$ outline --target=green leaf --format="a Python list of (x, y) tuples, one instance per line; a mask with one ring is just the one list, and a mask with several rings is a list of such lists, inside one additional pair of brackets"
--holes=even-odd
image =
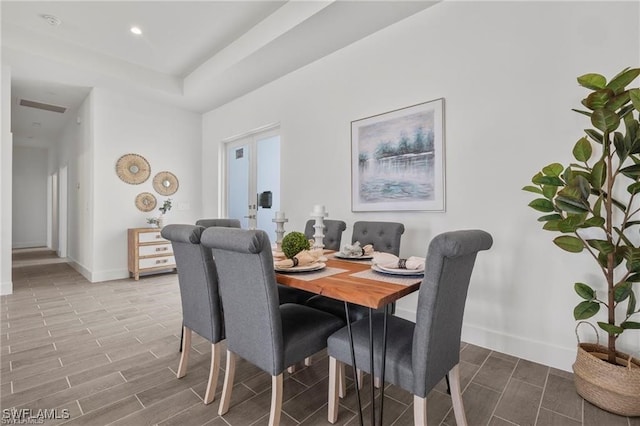
[(577, 294), (584, 299), (588, 301), (590, 301), (594, 299), (596, 295), (595, 291), (589, 286), (583, 283), (575, 283), (574, 288)]
[(578, 84), (583, 87), (594, 90), (602, 89), (602, 88), (606, 87), (606, 78), (599, 74), (594, 73), (590, 73), (581, 76), (577, 78)]
[(575, 320), (582, 320), (590, 318), (594, 316), (600, 309), (599, 303), (592, 301), (583, 301), (577, 305), (574, 309), (574, 316)]
[(626, 315), (629, 316), (630, 316), (635, 312), (636, 302), (635, 294), (632, 292), (631, 292), (628, 303)]
[(582, 242), (579, 238), (571, 236), (566, 236), (562, 236), (556, 237), (553, 241), (557, 246), (564, 250), (569, 252), (576, 253), (582, 252), (584, 247)]
[[(573, 111), (586, 116), (589, 117), (591, 117), (592, 113), (590, 112), (585, 111), (572, 108), (572, 112)], [(583, 100), (582, 102), (584, 105), (585, 100)]]
[(580, 225), (584, 222), (585, 215), (572, 215), (560, 221), (558, 228), (560, 232), (566, 233), (570, 233), (575, 232)]
[(584, 129), (585, 133), (595, 142), (601, 144), (603, 143), (603, 140), (604, 136), (600, 133), (593, 129)]
[(640, 225), (640, 221), (629, 221), (624, 224), (624, 229), (630, 228), (631, 226)]
[(552, 202), (548, 200), (543, 198), (539, 198), (532, 201), (527, 205), (538, 211), (544, 212), (546, 213), (554, 211), (554, 206)]
[(624, 175), (632, 179), (636, 179), (640, 177), (640, 164), (634, 164), (620, 169), (619, 171)]
[(547, 185), (560, 186), (564, 186), (564, 182), (558, 177), (538, 175), (537, 175), (532, 178), (532, 183), (539, 185)]
[(615, 252), (615, 247), (610, 241), (604, 240), (591, 239), (586, 241), (586, 243), (593, 248), (606, 255)]
[(602, 131), (607, 133), (616, 130), (620, 123), (620, 117), (614, 112), (605, 108), (601, 108), (594, 111), (591, 117), (591, 122), (593, 126)]
[(542, 222), (547, 222), (553, 220), (561, 220), (563, 219), (561, 215), (556, 213), (556, 214), (545, 215), (538, 218), (537, 221)]
[(593, 110), (604, 109), (609, 100), (615, 96), (614, 90), (609, 89), (603, 89), (590, 93), (582, 104)]
[(636, 274), (631, 275), (625, 280), (628, 282), (640, 282), (640, 274), (636, 273)]
[(581, 227), (583, 228), (596, 227), (601, 227), (604, 225), (605, 221), (606, 220), (602, 217), (598, 216), (593, 216), (585, 221), (582, 225)]
[(639, 191), (640, 193), (640, 182), (635, 182), (627, 187), (627, 191), (631, 194), (633, 195), (638, 193)]
[(629, 101), (630, 97), (629, 91), (625, 91), (615, 96), (608, 101), (606, 105), (606, 108), (611, 110), (614, 111), (618, 110), (620, 108)]
[(569, 213), (578, 214), (588, 213), (588, 209), (580, 203), (570, 199), (559, 197), (557, 197), (555, 203), (556, 207), (562, 211)]
[(556, 195), (558, 188), (557, 186), (545, 185), (543, 186), (543, 190), (542, 192), (545, 197), (546, 198), (551, 200)]
[(543, 226), (543, 230), (552, 231), (559, 231), (559, 225), (560, 221), (558, 220), (549, 220), (551, 221), (547, 221)]
[(616, 149), (616, 153), (621, 161), (622, 162), (627, 158), (629, 149), (625, 144), (624, 138), (620, 132), (615, 132), (613, 140), (613, 143)]
[(531, 186), (526, 186), (522, 188), (522, 190), (538, 194), (542, 195), (543, 193), (543, 192), (539, 187)]
[(618, 303), (625, 300), (628, 297), (632, 290), (632, 283), (625, 281), (614, 286), (614, 300)]
[(577, 161), (586, 162), (591, 158), (592, 153), (592, 149), (591, 144), (586, 137), (583, 137), (577, 141), (573, 149), (573, 154)]
[(557, 163), (552, 163), (552, 164), (545, 166), (542, 170), (543, 173), (547, 176), (551, 176), (556, 177), (560, 176), (564, 168), (561, 164)]
[(624, 321), (626, 322), (621, 323), (621, 328), (626, 329), (640, 329), (640, 322), (628, 321)]
[(618, 326), (603, 322), (598, 322), (599, 327), (608, 333), (608, 334), (613, 335), (619, 334), (623, 332), (624, 330), (623, 328)]
[(629, 89), (630, 98), (632, 103), (636, 110), (640, 111), (640, 88), (635, 88), (630, 90)]
[(628, 84), (630, 84), (640, 73), (640, 68), (635, 68), (622, 72), (612, 79), (605, 87), (612, 90), (617, 94), (622, 92)]
[(602, 197), (599, 197), (593, 205), (592, 211), (593, 209), (594, 216), (601, 216), (601, 209), (603, 200)]
[(600, 161), (596, 162), (592, 169), (590, 182), (594, 188), (599, 189), (601, 188), (605, 181), (606, 175), (606, 163), (602, 160), (598, 160)]

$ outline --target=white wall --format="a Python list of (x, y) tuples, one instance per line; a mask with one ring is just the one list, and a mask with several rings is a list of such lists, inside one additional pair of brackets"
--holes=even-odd
[[(302, 230), (312, 205), (325, 204), (332, 218), (340, 218), (351, 224), (357, 220), (394, 220), (406, 224), (400, 255), (425, 255), (428, 242), (438, 233), (456, 229), (482, 228), (494, 235), (494, 248), (479, 255), (469, 291), (463, 334), (466, 341), (567, 370), (575, 358), (573, 308), (579, 299), (573, 292), (573, 283), (582, 279), (604, 288), (592, 259), (562, 252), (550, 243), (553, 236), (540, 230), (536, 213), (527, 206), (532, 196), (520, 190), (541, 167), (554, 161), (570, 162), (572, 146), (588, 123), (570, 109), (577, 106), (586, 92), (577, 86), (576, 77), (592, 71), (612, 76), (627, 66), (639, 66), (640, 40), (639, 6), (637, 2), (443, 2), (203, 116), (203, 165), (218, 164), (220, 140), (271, 123), (280, 122), (282, 139), (282, 208), (290, 218), (286, 230)], [(446, 209), (444, 213), (412, 212), (352, 213), (350, 207), (350, 121), (434, 99), (445, 97)], [(205, 216), (218, 213), (217, 167), (203, 167), (203, 195)], [(399, 315), (413, 317), (417, 300), (414, 294), (398, 303)], [(638, 351), (640, 336), (625, 333), (620, 347)], [(615, 26), (602, 25), (602, 16), (616, 16)], [(350, 239), (352, 229), (349, 225), (342, 238)]]
[(47, 212), (48, 152), (47, 148), (29, 147), (16, 145), (13, 150), (12, 201), (12, 248), (41, 247), (46, 246), (47, 240)]
[(0, 124), (0, 295), (11, 294), (13, 290), (12, 281), (11, 247), (12, 237), (12, 211), (11, 207), (12, 193), (12, 165), (13, 145), (12, 134), (10, 129), (11, 117), (11, 71), (9, 67), (2, 65), (0, 75), (0, 101), (2, 106)]
[[(93, 256), (91, 270), (91, 282), (127, 277), (127, 228), (147, 227), (146, 218), (159, 215), (158, 209), (148, 213), (140, 212), (135, 205), (135, 196), (142, 192), (150, 192), (156, 196), (159, 208), (167, 197), (173, 200), (173, 207), (165, 217), (167, 223), (193, 223), (201, 217), (201, 199), (202, 187), (201, 152), (202, 130), (201, 115), (119, 94), (105, 89), (96, 88), (92, 91), (93, 159), (92, 171), (93, 175), (92, 191), (93, 195)], [(136, 153), (146, 158), (151, 165), (151, 177), (140, 185), (130, 185), (119, 179), (115, 171), (115, 165), (118, 158), (127, 153)], [(175, 174), (179, 181), (179, 189), (175, 194), (168, 197), (157, 194), (152, 185), (153, 176), (161, 171), (169, 171)]]

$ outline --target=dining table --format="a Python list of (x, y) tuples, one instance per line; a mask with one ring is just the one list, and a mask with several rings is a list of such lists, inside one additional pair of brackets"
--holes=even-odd
[[(374, 270), (372, 266), (371, 257), (363, 258), (340, 258), (335, 256), (339, 253), (325, 251), (325, 258), (321, 260), (324, 265), (321, 269), (305, 271), (301, 268), (289, 270), (276, 268), (277, 283), (342, 301), (345, 306), (346, 320), (351, 348), (351, 354), (354, 380), (357, 374), (351, 327), (349, 320), (349, 303), (369, 307), (369, 353), (370, 369), (372, 373), (371, 384), (371, 424), (375, 425), (375, 414), (373, 369), (373, 333), (372, 314), (374, 310), (384, 308), (385, 316), (383, 323), (382, 339), (382, 355), (380, 396), (380, 420), (382, 422), (384, 394), (384, 374), (386, 354), (386, 343), (388, 306), (399, 299), (418, 290), (423, 280), (423, 275), (419, 273), (411, 274), (410, 270), (403, 274), (387, 274)], [(360, 425), (364, 424), (359, 391), (356, 380), (356, 386)]]

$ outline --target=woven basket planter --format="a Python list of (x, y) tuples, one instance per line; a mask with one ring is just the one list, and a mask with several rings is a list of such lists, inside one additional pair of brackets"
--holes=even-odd
[(576, 361), (573, 366), (575, 384), (578, 394), (591, 403), (607, 411), (624, 416), (640, 416), (640, 361), (622, 352), (616, 352), (617, 362), (621, 365), (614, 365), (607, 362), (607, 348), (599, 344), (579, 343)]

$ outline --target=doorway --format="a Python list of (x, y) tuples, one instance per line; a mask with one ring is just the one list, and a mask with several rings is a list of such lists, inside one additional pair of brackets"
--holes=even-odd
[(224, 147), (225, 167), (223, 186), (225, 195), (223, 209), (227, 217), (239, 219), (243, 228), (248, 229), (260, 229), (267, 232), (271, 241), (275, 241), (275, 226), (272, 221), (276, 211), (280, 209), (280, 142), (279, 127), (251, 133), (226, 142)]

